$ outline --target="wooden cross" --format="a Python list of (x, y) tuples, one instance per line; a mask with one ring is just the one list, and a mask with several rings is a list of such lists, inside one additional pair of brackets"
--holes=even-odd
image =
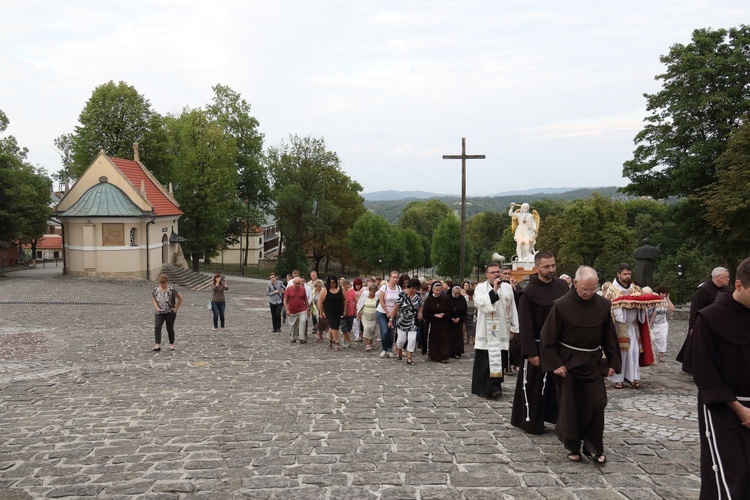
[(461, 159), (462, 163), (462, 182), (461, 205), (461, 227), (460, 250), (460, 276), (459, 283), (463, 282), (464, 278), (465, 244), (466, 205), (466, 159), (486, 159), (485, 155), (466, 155), (466, 140), (465, 136), (462, 140), (462, 151), (461, 155), (443, 155), (442, 159)]

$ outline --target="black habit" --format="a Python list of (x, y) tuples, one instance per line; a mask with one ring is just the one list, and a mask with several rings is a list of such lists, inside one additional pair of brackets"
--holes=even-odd
[[(450, 306), (448, 297), (444, 295), (436, 297), (431, 293), (425, 301), (423, 308), (423, 317), (429, 326), (428, 343), (428, 356), (430, 360), (440, 362), (447, 361), (450, 353), (449, 341)], [(434, 315), (444, 313), (443, 318), (439, 318)]]
[(682, 347), (677, 356), (676, 360), (682, 363), (682, 370), (687, 373), (692, 374), (693, 352), (692, 346), (693, 340), (692, 335), (696, 318), (700, 310), (715, 302), (718, 293), (729, 293), (729, 287), (718, 287), (709, 275), (708, 280), (696, 288), (691, 301), (688, 329), (688, 333)]
[(542, 371), (541, 367), (533, 366), (527, 358), (540, 356), (540, 333), (554, 301), (569, 292), (568, 283), (561, 279), (553, 277), (552, 282), (546, 283), (539, 279), (537, 275), (531, 275), (528, 283), (521, 293), (518, 303), (519, 333), (522, 361), (518, 375), (511, 416), (511, 424), (531, 434), (541, 434), (544, 430), (544, 422), (555, 423), (557, 419), (558, 409), (556, 391), (552, 373)]
[[(750, 310), (727, 294), (719, 294), (713, 304), (701, 310), (694, 324), (693, 377), (698, 389), (698, 409), (701, 452), (701, 499), (731, 498), (744, 499), (750, 498), (750, 429), (743, 427), (739, 418), (726, 403), (750, 397)], [(750, 408), (750, 401), (739, 401), (743, 405)], [(707, 425), (711, 441), (706, 436)]]
[(607, 401), (604, 379), (606, 373), (600, 362), (603, 350), (606, 357), (606, 365), (619, 373), (621, 366), (621, 358), (615, 327), (610, 312), (611, 302), (597, 294), (588, 300), (582, 299), (574, 289), (554, 302), (541, 332), (541, 371), (552, 371), (564, 365), (567, 371), (566, 377), (554, 375), (557, 391), (559, 411), (556, 427), (557, 436), (568, 451), (580, 451), (582, 440), (586, 450), (594, 454), (603, 454), (604, 411)]
[[(455, 297), (452, 294), (449, 298), (450, 310), (449, 334), (449, 357), (460, 358), (464, 352), (463, 329), (467, 313), (468, 304), (466, 300), (463, 296)], [(458, 323), (454, 323), (453, 319), (458, 319)]]

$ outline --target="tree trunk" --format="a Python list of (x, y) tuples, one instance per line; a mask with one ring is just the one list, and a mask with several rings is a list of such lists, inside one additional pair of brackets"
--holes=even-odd
[(195, 273), (200, 271), (199, 265), (200, 267), (200, 260), (201, 254), (199, 253), (192, 253), (191, 256), (192, 265), (192, 269)]

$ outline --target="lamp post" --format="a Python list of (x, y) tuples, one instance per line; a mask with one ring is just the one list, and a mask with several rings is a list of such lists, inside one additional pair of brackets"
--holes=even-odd
[(383, 259), (381, 256), (379, 259), (379, 265), (381, 272), (381, 277), (384, 277), (384, 271), (382, 265)]
[(685, 303), (684, 302), (684, 297), (682, 296), (683, 286), (684, 272), (684, 268), (682, 264), (678, 264), (677, 266), (678, 284), (678, 289), (681, 302)]

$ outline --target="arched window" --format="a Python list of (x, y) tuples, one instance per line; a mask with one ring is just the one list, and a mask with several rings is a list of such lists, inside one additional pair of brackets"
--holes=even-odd
[(130, 231), (130, 246), (137, 246), (137, 232), (136, 228), (131, 228)]

